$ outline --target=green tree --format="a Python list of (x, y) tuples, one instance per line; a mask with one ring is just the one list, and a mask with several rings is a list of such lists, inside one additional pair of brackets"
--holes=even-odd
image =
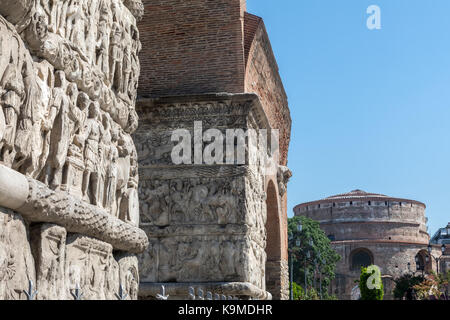
[(446, 272), (448, 273), (441, 273), (437, 274), (433, 272), (432, 271), (432, 276), (435, 278), (438, 289), (441, 293), (442, 294), (446, 294), (447, 289), (450, 283), (450, 270)]
[[(331, 248), (331, 242), (320, 227), (318, 222), (303, 216), (297, 216), (288, 219), (288, 231), (290, 238), (289, 245), (291, 253), (289, 259), (293, 259), (293, 275), (294, 281), (304, 287), (305, 271), (307, 276), (306, 279), (308, 289), (314, 286), (319, 293), (320, 277), (322, 280), (322, 294), (324, 299), (328, 299), (333, 298), (328, 296), (328, 289), (332, 279), (334, 280), (336, 264), (340, 259), (339, 254)], [(302, 224), (302, 231), (297, 230), (297, 224)], [(296, 239), (300, 240), (300, 246), (296, 245)], [(309, 244), (312, 239), (312, 245)]]
[[(384, 293), (383, 284), (381, 278), (381, 274), (375, 270), (371, 270), (371, 268), (376, 266), (370, 266), (366, 268), (364, 267), (361, 268), (361, 273), (360, 277), (359, 286), (361, 294), (361, 300), (383, 300)], [(369, 288), (369, 283), (373, 282), (371, 283), (376, 283), (380, 286), (377, 288)]]
[(302, 298), (304, 295), (304, 291), (302, 287), (298, 284), (294, 282), (293, 285), (293, 300), (302, 300)]
[(413, 287), (421, 283), (425, 280), (423, 276), (422, 275), (416, 276), (412, 274), (406, 274), (394, 280), (396, 284), (396, 285), (393, 292), (395, 300), (396, 299), (401, 300), (405, 298), (407, 300), (411, 300), (415, 299), (413, 294), (414, 290)]

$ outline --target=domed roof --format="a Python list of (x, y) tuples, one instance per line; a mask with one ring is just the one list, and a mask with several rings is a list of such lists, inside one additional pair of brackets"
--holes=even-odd
[(333, 202), (358, 201), (364, 200), (365, 201), (393, 201), (418, 204), (426, 207), (424, 203), (418, 201), (400, 198), (391, 197), (383, 194), (371, 193), (358, 189), (346, 193), (340, 194), (315, 201), (300, 204), (295, 207), (303, 207), (307, 206)]

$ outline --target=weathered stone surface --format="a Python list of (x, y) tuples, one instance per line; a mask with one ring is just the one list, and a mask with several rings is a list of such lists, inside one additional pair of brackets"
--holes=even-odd
[(117, 262), (118, 261), (120, 277), (120, 282), (119, 282), (122, 287), (122, 293), (124, 296), (125, 300), (138, 300), (139, 282), (138, 260), (135, 255), (121, 253), (123, 254), (116, 255)]
[[(79, 286), (84, 299), (118, 299), (122, 280), (127, 282), (126, 291), (130, 299), (137, 299), (137, 259), (133, 254), (144, 250), (148, 242), (147, 236), (139, 227), (139, 215), (137, 154), (131, 135), (137, 128), (138, 120), (135, 105), (140, 67), (138, 56), (141, 46), (136, 20), (142, 18), (143, 6), (140, 0), (41, 0), (0, 0), (0, 205), (15, 211), (0, 208), (0, 299), (23, 299), (31, 281), (37, 293), (30, 298), (43, 300), (58, 299), (74, 299), (74, 290)], [(113, 249), (122, 250), (116, 260), (113, 255)]]
[[(137, 127), (137, 115), (134, 109), (140, 67), (137, 55), (141, 47), (135, 18), (120, 0), (94, 1), (81, 0), (73, 2), (59, 0), (31, 3), (26, 9), (27, 18), (20, 25), (9, 15), (0, 18), (1, 39), (2, 45), (0, 63), (0, 87), (2, 91), (2, 118), (5, 124), (1, 120), (0, 162), (34, 179), (38, 179), (55, 190), (67, 191), (85, 201), (108, 210), (112, 214), (130, 220), (133, 213), (120, 211), (137, 207), (137, 198), (132, 190), (137, 190), (137, 156), (130, 135)], [(1, 1), (3, 11), (7, 4)], [(23, 1), (15, 6), (26, 5)], [(125, 198), (127, 203), (120, 203)]]
[(88, 235), (108, 242), (116, 249), (130, 252), (139, 253), (145, 249), (148, 243), (147, 237), (143, 231), (108, 214), (106, 210), (100, 208), (86, 203), (66, 193), (53, 191), (43, 184), (32, 179), (28, 178), (28, 184), (30, 188), (27, 202), (17, 210), (19, 212), (30, 221), (56, 223), (62, 225), (70, 232)]
[(194, 121), (202, 121), (203, 129), (216, 128), (225, 135), (228, 128), (256, 129), (267, 128), (267, 122), (256, 95), (238, 95), (208, 95), (158, 99), (138, 107), (141, 118), (141, 125), (135, 135), (140, 164), (140, 180), (139, 193), (141, 204), (141, 225), (149, 237), (150, 244), (146, 252), (139, 256), (142, 283), (196, 283), (203, 282), (220, 283), (225, 282), (248, 283), (263, 291), (266, 287), (266, 255), (267, 223), (264, 166), (258, 162), (257, 153), (263, 152), (256, 146), (249, 149), (242, 164), (190, 165), (179, 166), (172, 164), (171, 151), (174, 145), (170, 138), (170, 129), (181, 128), (194, 132)]
[(36, 268), (36, 276), (37, 280), (36, 285), (38, 289), (37, 299), (42, 300), (61, 300), (69, 298), (67, 294), (65, 274), (66, 246), (66, 239), (67, 233), (65, 228), (56, 225), (46, 224), (39, 224), (32, 227), (31, 232), (31, 242)]
[(112, 246), (101, 241), (87, 237), (73, 234), (68, 236), (67, 240), (66, 255), (66, 284), (69, 291), (73, 294), (76, 288), (80, 288), (83, 295), (83, 299), (90, 300), (98, 300), (113, 299), (114, 295), (119, 290), (118, 271), (118, 264), (114, 259), (112, 252)]
[(11, 210), (0, 207), (0, 300), (27, 300), (25, 292), (29, 290), (29, 280), (36, 284), (36, 277), (35, 266), (30, 246), (26, 224), (20, 215)]

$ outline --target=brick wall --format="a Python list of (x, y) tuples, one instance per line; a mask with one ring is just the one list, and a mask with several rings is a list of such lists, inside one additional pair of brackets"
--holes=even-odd
[(286, 165), (287, 160), (291, 129), (291, 121), (287, 98), (282, 81), (280, 77), (277, 63), (262, 19), (249, 13), (245, 13), (245, 25), (244, 32), (245, 36), (244, 49), (246, 61), (245, 92), (251, 92), (259, 95), (263, 108), (273, 129), (280, 129), (280, 158), (281, 164)]
[(140, 56), (141, 66), (141, 76), (139, 86), (139, 97), (149, 97), (226, 92), (232, 93), (255, 92), (261, 97), (261, 102), (273, 128), (280, 129), (281, 164), (286, 165), (290, 136), (291, 122), (286, 94), (278, 72), (278, 68), (263, 21), (259, 17), (246, 13), (246, 0), (144, 0), (145, 15), (139, 26), (142, 49)]
[(139, 96), (143, 97), (220, 92), (239, 93), (244, 92), (244, 65), (242, 19), (244, 0), (144, 0), (145, 16), (138, 26), (143, 49), (140, 54), (141, 72)]

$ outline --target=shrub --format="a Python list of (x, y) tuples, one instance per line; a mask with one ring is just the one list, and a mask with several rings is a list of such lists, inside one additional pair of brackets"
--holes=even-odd
[[(370, 266), (366, 268), (362, 267), (361, 269), (361, 273), (360, 277), (359, 286), (361, 294), (361, 300), (383, 300), (384, 293), (383, 289), (383, 285), (380, 272), (376, 271), (380, 269), (375, 266)], [(369, 287), (370, 283), (376, 283), (380, 287), (371, 289)]]
[(296, 283), (294, 281), (293, 284), (293, 300), (301, 300), (301, 299), (304, 295), (304, 291), (302, 287)]
[(395, 280), (394, 280), (396, 284), (395, 288), (393, 292), (395, 300), (396, 299), (401, 300), (404, 298), (407, 300), (414, 300), (414, 286), (420, 284), (426, 279), (422, 276), (415, 276), (411, 274), (406, 274), (402, 276)]

